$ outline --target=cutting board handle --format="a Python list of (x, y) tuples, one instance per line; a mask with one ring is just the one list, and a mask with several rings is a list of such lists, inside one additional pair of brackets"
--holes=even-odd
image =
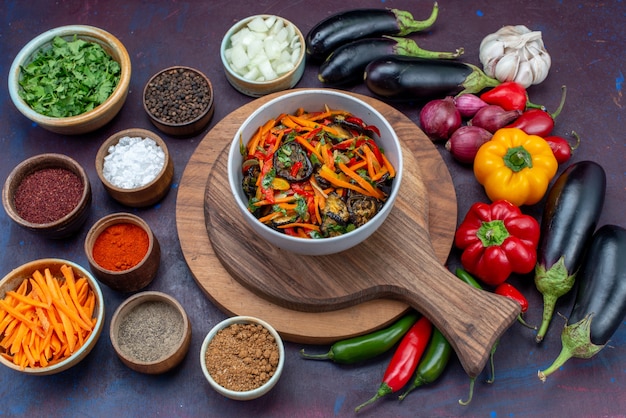
[[(423, 260), (419, 278), (397, 278), (397, 286), (388, 289), (388, 296), (399, 298), (427, 317), (442, 333), (448, 340), (454, 349), (466, 373), (471, 377), (476, 377), (484, 368), (489, 358), (491, 348), (501, 336), (515, 321), (521, 310), (520, 305), (511, 300), (484, 290), (477, 289), (461, 281), (444, 267), (428, 260)], [(378, 289), (374, 292), (378, 295), (386, 292)]]

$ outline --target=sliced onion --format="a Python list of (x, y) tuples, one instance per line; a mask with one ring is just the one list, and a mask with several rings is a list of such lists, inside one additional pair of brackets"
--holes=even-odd
[(261, 82), (275, 79), (292, 70), (296, 65), (302, 50), (302, 45), (294, 27), (282, 19), (276, 16), (263, 17), (259, 16), (251, 20), (245, 27), (231, 35), (231, 46), (223, 52), (231, 69), (242, 77), (250, 81)]

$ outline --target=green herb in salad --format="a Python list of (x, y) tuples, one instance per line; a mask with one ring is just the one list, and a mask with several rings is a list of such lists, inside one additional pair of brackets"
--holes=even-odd
[(60, 37), (55, 37), (50, 48), (39, 52), (29, 64), (21, 67), (20, 95), (32, 109), (43, 115), (53, 117), (66, 117), (75, 116), (91, 110), (101, 104), (112, 94), (120, 79), (121, 69), (119, 64), (98, 44), (85, 41), (74, 35), (73, 40), (67, 41)]

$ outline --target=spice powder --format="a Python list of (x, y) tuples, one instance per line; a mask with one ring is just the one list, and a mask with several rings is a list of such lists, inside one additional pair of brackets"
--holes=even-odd
[(125, 222), (108, 226), (99, 234), (94, 243), (92, 255), (97, 264), (105, 269), (113, 271), (120, 271), (127, 270), (137, 265), (146, 256), (149, 246), (149, 237), (147, 232), (142, 228), (134, 224)]
[(118, 342), (120, 351), (130, 358), (143, 362), (154, 362), (167, 356), (175, 351), (183, 337), (183, 319), (180, 313), (169, 303), (158, 301), (149, 301), (138, 305), (131, 309), (121, 321), (118, 332)]
[(208, 371), (217, 384), (227, 389), (240, 392), (253, 390), (263, 385), (275, 374), (279, 360), (279, 354), (277, 342), (267, 329), (261, 325), (255, 324), (233, 324), (215, 333), (214, 337), (208, 345), (205, 357)]
[(58, 220), (70, 213), (79, 203), (84, 190), (84, 186), (80, 177), (70, 170), (63, 168), (44, 168), (27, 175), (20, 183), (16, 189), (14, 197), (15, 208), (18, 215), (28, 222), (36, 224), (44, 224)]

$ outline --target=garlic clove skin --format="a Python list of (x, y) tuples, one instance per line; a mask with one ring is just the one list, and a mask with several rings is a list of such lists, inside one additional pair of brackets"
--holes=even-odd
[(534, 84), (539, 84), (545, 80), (551, 66), (551, 58), (544, 46), (541, 31), (532, 31), (523, 25), (510, 25), (503, 27), (496, 32), (488, 35), (481, 41), (479, 55), (484, 71), (488, 76), (493, 77), (502, 82), (509, 81), (515, 81), (527, 87)]

